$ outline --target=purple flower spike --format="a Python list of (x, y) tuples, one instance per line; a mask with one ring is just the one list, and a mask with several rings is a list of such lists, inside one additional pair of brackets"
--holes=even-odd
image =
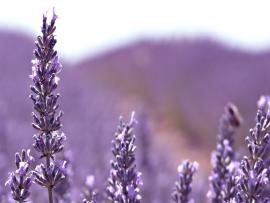
[(220, 122), (218, 138), (216, 150), (212, 154), (212, 164), (213, 168), (211, 174), (209, 178), (210, 184), (210, 190), (208, 191), (207, 196), (211, 201), (213, 203), (222, 203), (229, 200), (235, 196), (236, 192), (236, 172), (238, 168), (238, 164), (234, 160), (234, 149), (233, 151), (234, 135), (236, 130), (240, 125), (242, 120), (236, 107), (232, 104), (228, 104), (225, 109), (225, 111), (221, 118)]
[(266, 159), (265, 155), (269, 146), (269, 142), (270, 134), (269, 136), (270, 124), (269, 97), (262, 97), (258, 103), (258, 108), (255, 127), (251, 129), (249, 134), (246, 138), (246, 142), (249, 154), (249, 155), (244, 157), (241, 162), (240, 167), (238, 178), (238, 187), (239, 191), (237, 197), (237, 202), (244, 202), (251, 203), (255, 202), (257, 203), (266, 202), (270, 201), (264, 194), (266, 188), (269, 184), (269, 168), (266, 163)]
[(112, 143), (113, 145), (112, 152), (116, 160), (111, 161), (111, 166), (110, 177), (108, 180), (107, 192), (109, 201), (116, 203), (137, 203), (141, 202), (141, 198), (139, 186), (142, 184), (141, 177), (141, 173), (136, 171), (135, 158), (135, 152), (136, 148), (135, 143), (135, 136), (133, 132), (133, 127), (137, 122), (135, 119), (135, 114), (136, 113), (132, 112), (131, 119), (129, 123), (124, 123), (122, 117), (120, 117), (120, 123), (115, 134), (115, 137)]
[(19, 203), (26, 202), (29, 196), (30, 196), (30, 192), (29, 190), (32, 183), (32, 175), (29, 171), (30, 164), (33, 162), (33, 158), (30, 154), (30, 150), (22, 150), (21, 154), (17, 153), (15, 155), (15, 161), (16, 169), (18, 169), (14, 172), (11, 172), (7, 181), (6, 184), (10, 186), (12, 198)]
[(37, 37), (37, 41), (35, 42), (36, 48), (34, 51), (35, 58), (32, 62), (33, 65), (31, 78), (34, 84), (30, 88), (33, 93), (30, 97), (33, 101), (35, 113), (33, 111), (33, 121), (32, 126), (39, 132), (34, 137), (34, 147), (37, 152), (40, 153), (40, 158), (46, 158), (46, 165), (41, 164), (34, 172), (35, 178), (35, 182), (48, 189), (49, 203), (53, 203), (53, 194), (52, 192), (56, 184), (57, 184), (65, 177), (64, 166), (57, 165), (54, 159), (55, 154), (63, 150), (64, 146), (63, 144), (66, 138), (64, 134), (59, 132), (62, 126), (61, 122), (62, 112), (58, 110), (59, 106), (58, 101), (60, 95), (54, 93), (59, 83), (59, 79), (58, 75), (62, 67), (59, 61), (59, 57), (57, 55), (57, 51), (54, 50), (54, 46), (56, 45), (56, 41), (54, 33), (56, 29), (55, 24), (57, 17), (53, 10), (53, 16), (50, 22), (47, 22), (47, 15), (43, 16), (42, 34)]
[(191, 200), (190, 197), (189, 198), (192, 189), (191, 185), (193, 178), (194, 173), (196, 173), (198, 169), (199, 166), (197, 162), (194, 162), (192, 163), (187, 160), (184, 160), (181, 165), (178, 166), (179, 181), (175, 182), (175, 189), (173, 193), (172, 194), (172, 200), (176, 203), (190, 203), (194, 202), (192, 198)]

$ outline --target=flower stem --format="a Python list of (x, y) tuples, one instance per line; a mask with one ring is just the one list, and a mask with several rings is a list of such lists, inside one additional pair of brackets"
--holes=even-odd
[[(52, 188), (54, 188), (50, 185), (49, 187), (48, 185), (48, 193), (49, 203), (53, 203), (53, 193)], [(47, 168), (49, 169), (50, 165), (50, 157), (48, 154), (46, 157)]]

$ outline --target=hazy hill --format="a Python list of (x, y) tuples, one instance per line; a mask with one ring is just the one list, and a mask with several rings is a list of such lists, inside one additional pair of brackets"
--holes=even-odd
[(85, 77), (91, 80), (96, 80), (103, 84), (107, 84), (107, 88), (118, 91), (125, 98), (131, 95), (136, 95), (137, 100), (145, 104), (147, 109), (152, 113), (159, 124), (165, 122), (174, 128), (178, 128), (183, 132), (196, 139), (191, 139), (194, 144), (203, 143), (206, 145), (213, 144), (215, 140), (212, 139), (216, 132), (218, 120), (226, 103), (231, 101), (238, 105), (244, 117), (245, 123), (243, 132), (247, 133), (247, 127), (253, 124), (253, 120), (255, 113), (256, 101), (260, 95), (270, 93), (270, 52), (253, 53), (234, 48), (228, 47), (214, 41), (202, 39), (196, 40), (174, 40), (152, 41), (140, 41), (103, 54), (96, 57), (83, 61), (78, 67)]

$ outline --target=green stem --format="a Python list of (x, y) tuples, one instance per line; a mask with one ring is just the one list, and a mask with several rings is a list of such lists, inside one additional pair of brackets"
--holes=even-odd
[[(52, 186), (49, 186), (48, 189), (48, 193), (49, 203), (53, 203), (53, 195)], [(50, 166), (50, 157), (48, 154), (46, 157), (47, 168), (51, 167)]]

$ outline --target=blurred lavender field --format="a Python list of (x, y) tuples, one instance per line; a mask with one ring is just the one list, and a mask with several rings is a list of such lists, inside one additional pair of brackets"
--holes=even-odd
[[(234, 102), (239, 108), (244, 119), (244, 123), (237, 138), (238, 143), (243, 142), (249, 127), (253, 126), (256, 102), (260, 95), (269, 93), (270, 81), (268, 77), (270, 73), (270, 52), (254, 53), (230, 47), (213, 40), (202, 38), (203, 39), (154, 40), (141, 40), (106, 52), (97, 56), (88, 58), (75, 64), (70, 64), (63, 62), (64, 70), (61, 74), (60, 92), (62, 96), (60, 102), (65, 115), (63, 119), (63, 130), (67, 137), (66, 152), (70, 157), (73, 169), (73, 176), (71, 181), (77, 186), (72, 193), (77, 200), (87, 175), (94, 174), (97, 180), (98, 188), (102, 190), (108, 176), (109, 161), (111, 157), (111, 141), (120, 115), (128, 116), (132, 110), (136, 110), (139, 123), (136, 128), (137, 142), (138, 168), (142, 171), (144, 180), (143, 195), (145, 202), (168, 202), (174, 181), (177, 164), (184, 159), (197, 160), (200, 164), (200, 171), (196, 183), (197, 198), (205, 198), (206, 187), (202, 192), (200, 185), (206, 180), (210, 170), (210, 154), (216, 143), (216, 139), (218, 120), (223, 111), (225, 105), (230, 101)], [(30, 80), (32, 52), (34, 40), (22, 34), (0, 31), (0, 67), (1, 71), (0, 88), (1, 92), (0, 105), (1, 131), (0, 154), (0, 167), (1, 177), (1, 186), (3, 186), (12, 163), (14, 153), (20, 149), (31, 147), (33, 131), (30, 125), (31, 119), (32, 104), (28, 97)]]

